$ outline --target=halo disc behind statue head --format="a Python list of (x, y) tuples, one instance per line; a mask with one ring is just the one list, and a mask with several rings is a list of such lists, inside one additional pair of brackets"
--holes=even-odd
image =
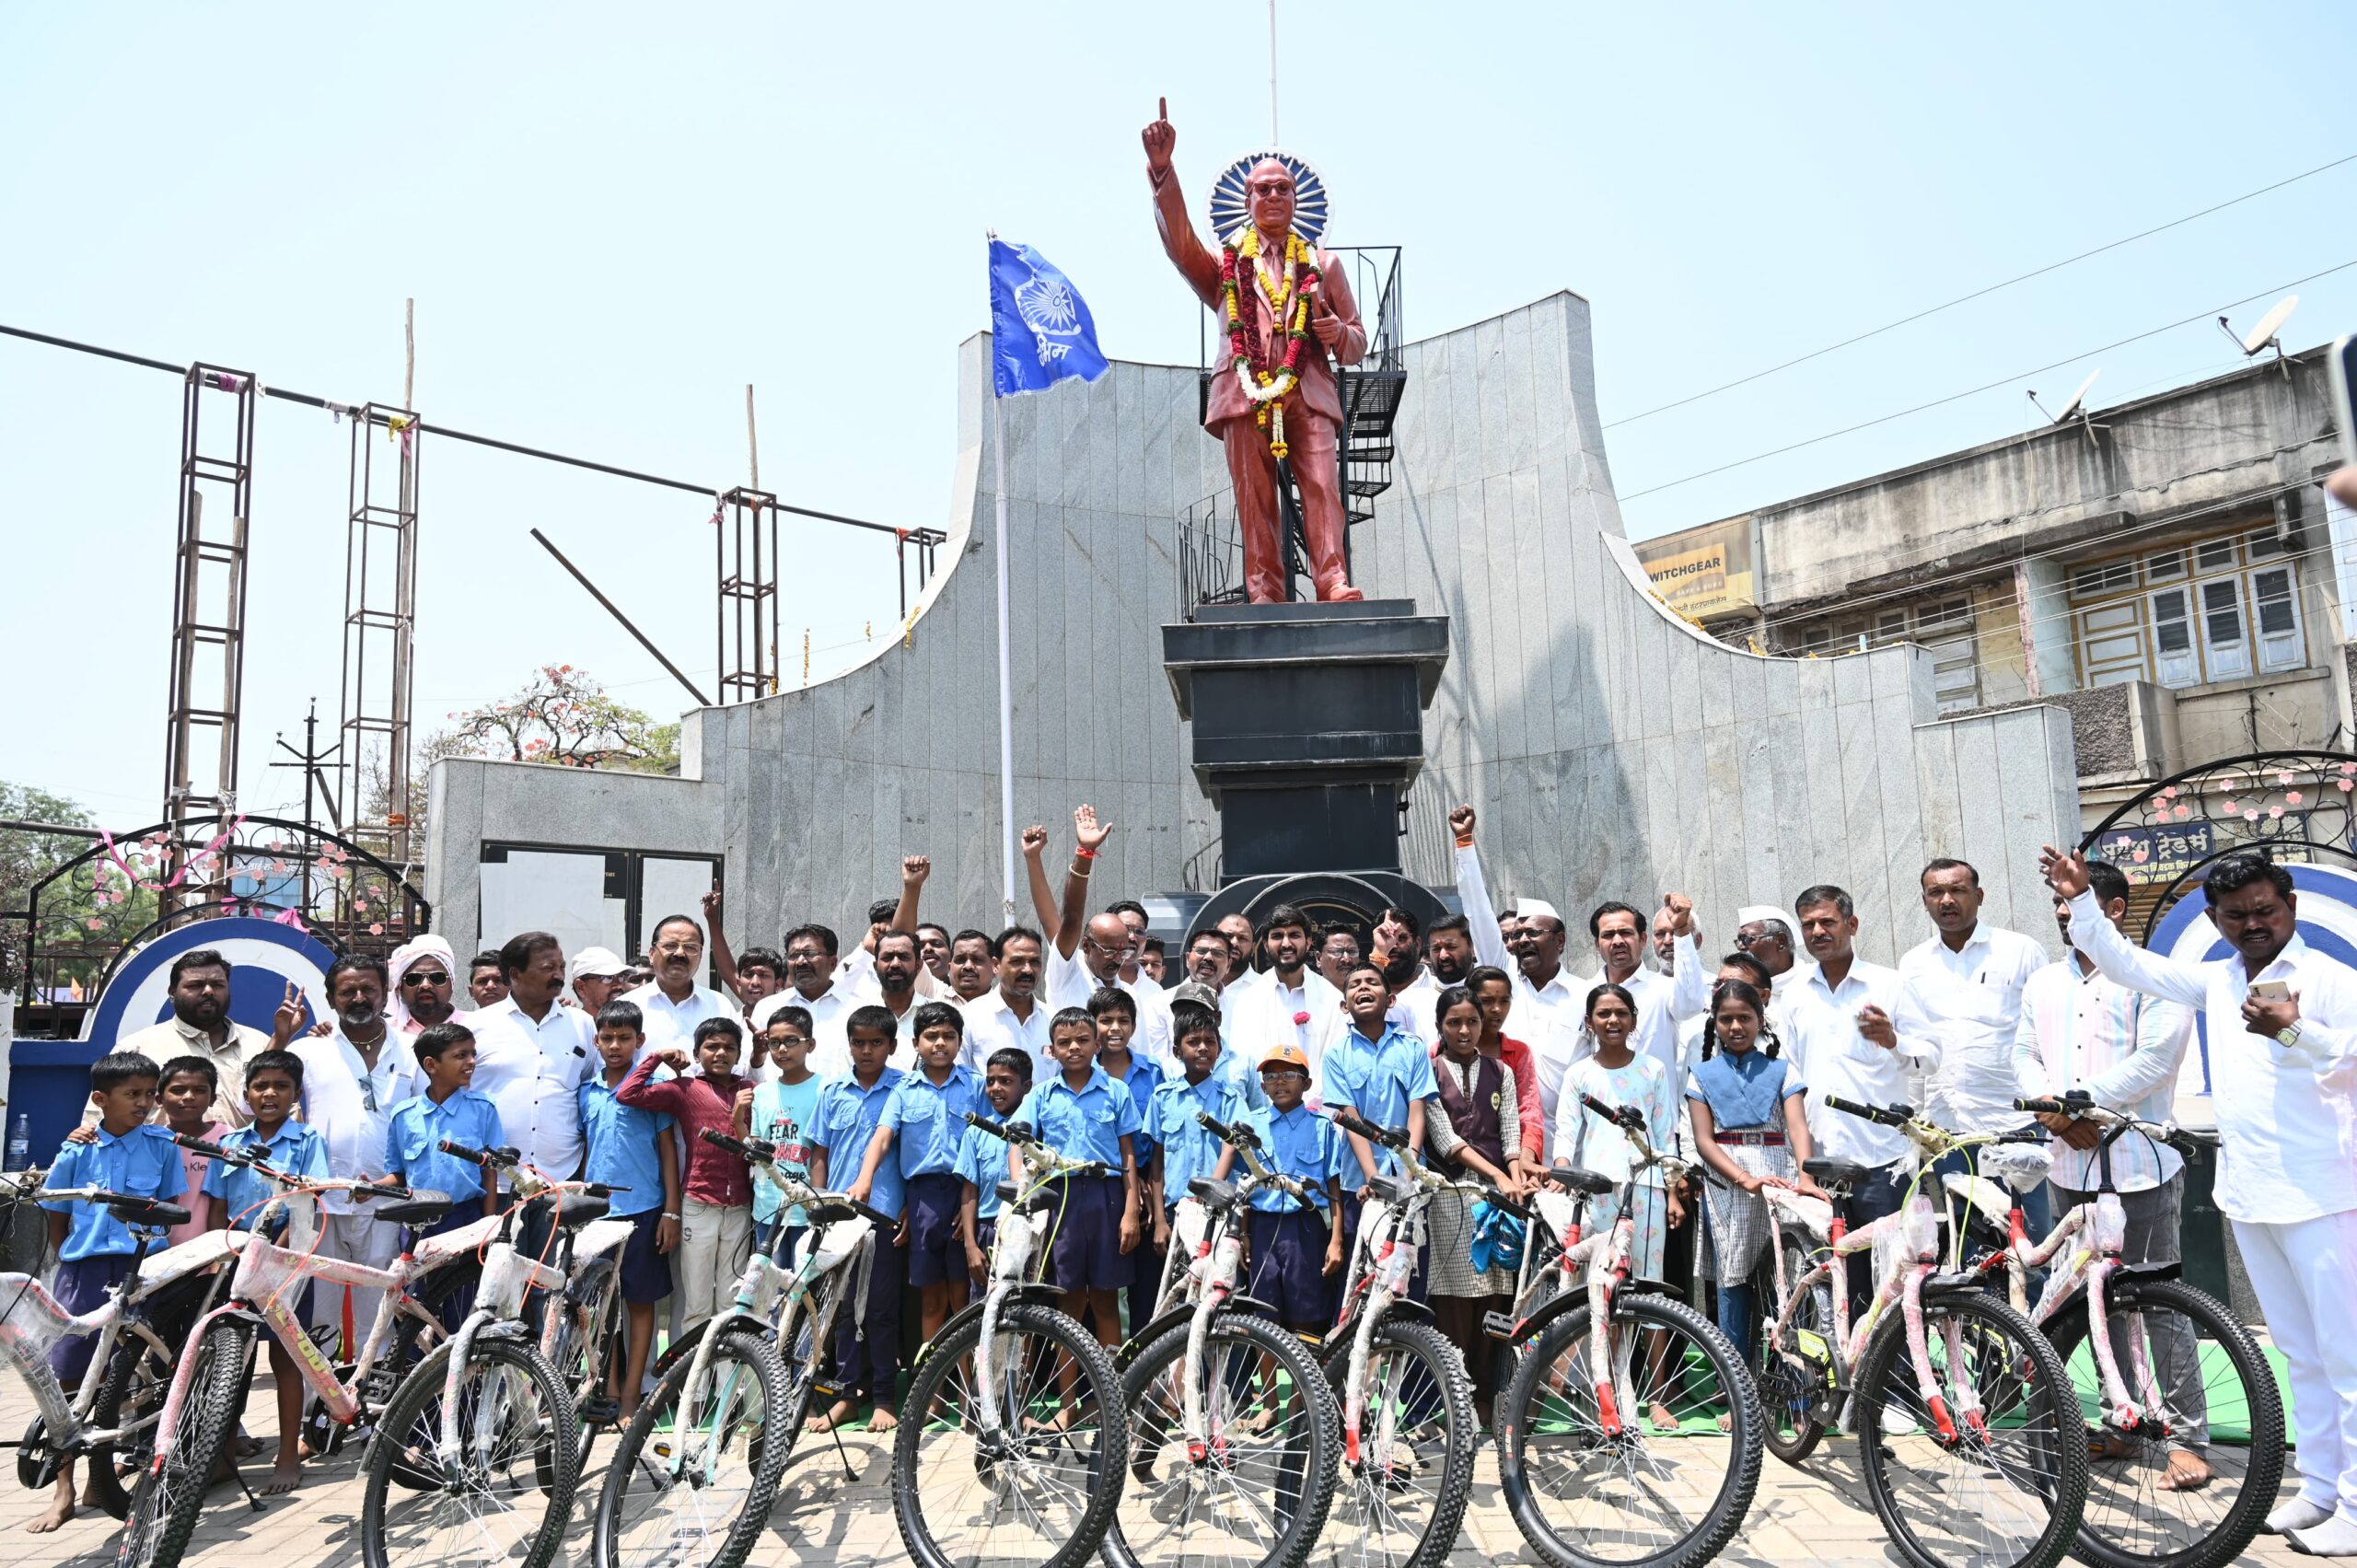
[(1319, 244), (1329, 217), (1329, 203), (1322, 177), (1308, 161), (1283, 148), (1268, 147), (1248, 153), (1231, 163), (1213, 183), (1209, 199), (1209, 217), (1214, 236), (1223, 242), (1250, 223), (1246, 180), (1250, 170), (1262, 161), (1272, 158), (1283, 164), (1292, 173), (1295, 186), (1295, 230), (1312, 245)]

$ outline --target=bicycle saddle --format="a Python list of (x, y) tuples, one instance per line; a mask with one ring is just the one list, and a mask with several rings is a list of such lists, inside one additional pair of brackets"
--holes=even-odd
[(1022, 1195), (1021, 1190), (1012, 1179), (998, 1182), (995, 1191), (1004, 1210), (1024, 1214), (1041, 1213), (1055, 1206), (1058, 1195), (1052, 1191), (1045, 1188), (1035, 1191), (1027, 1198)]
[(1831, 1158), (1811, 1158), (1803, 1162), (1804, 1173), (1820, 1184), (1835, 1183), (1852, 1188), (1867, 1179), (1871, 1173), (1868, 1168), (1855, 1162)]
[(576, 1229), (606, 1215), (611, 1203), (609, 1198), (586, 1193), (565, 1193), (561, 1195), (555, 1222), (558, 1227), (568, 1230)]
[(1573, 1191), (1591, 1195), (1606, 1195), (1611, 1192), (1617, 1184), (1612, 1179), (1600, 1173), (1579, 1167), (1559, 1167), (1550, 1170), (1550, 1179)]
[(809, 1224), (813, 1225), (826, 1225), (838, 1224), (859, 1217), (858, 1211), (849, 1203), (836, 1202), (822, 1202), (805, 1206), (804, 1211)]
[(428, 1225), (443, 1218), (455, 1205), (455, 1201), (447, 1196), (436, 1196), (368, 1204), (363, 1211), (373, 1218), (384, 1222), (416, 1226)]
[(1237, 1200), (1237, 1188), (1234, 1182), (1207, 1176), (1198, 1175), (1191, 1178), (1189, 1184), (1189, 1192), (1208, 1207), (1225, 1209), (1231, 1207)]
[(1408, 1189), (1406, 1183), (1385, 1175), (1378, 1174), (1368, 1178), (1367, 1186), (1385, 1203), (1397, 1206), (1404, 1201)]

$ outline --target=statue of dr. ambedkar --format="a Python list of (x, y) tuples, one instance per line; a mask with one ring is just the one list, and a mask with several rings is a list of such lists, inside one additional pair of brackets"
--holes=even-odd
[(1159, 229), (1167, 256), (1203, 302), (1220, 316), (1226, 341), (1212, 386), (1203, 424), (1224, 443), (1243, 542), (1247, 593), (1254, 604), (1284, 599), (1276, 462), (1287, 459), (1299, 495), (1316, 595), (1319, 600), (1360, 600), (1345, 566), (1345, 521), (1337, 457), (1342, 413), (1329, 353), (1345, 366), (1360, 362), (1367, 338), (1340, 262), (1295, 232), (1296, 189), (1293, 171), (1277, 157), (1262, 158), (1245, 176), (1248, 221), (1223, 237), (1216, 255), (1196, 237), (1170, 161), (1176, 136), (1164, 104), (1143, 134)]

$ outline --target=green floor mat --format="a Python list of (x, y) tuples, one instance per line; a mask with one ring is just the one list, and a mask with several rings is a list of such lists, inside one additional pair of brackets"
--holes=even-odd
[[(2205, 1384), (2211, 1390), (2213, 1402), (2208, 1416), (2212, 1442), (2247, 1446), (2250, 1441), (2249, 1411), (2238, 1384), (2226, 1365), (2224, 1353), (2216, 1343), (2204, 1342), (2199, 1345)], [(2069, 1367), (2084, 1410), (2092, 1417), (2099, 1408), (2096, 1371), (2092, 1355), (2083, 1345), (2073, 1354)], [(2293, 1429), (2292, 1394), (2283, 1356), (2270, 1345), (2261, 1345), (2261, 1353), (2274, 1376), (2284, 1411), (2288, 1446)]]

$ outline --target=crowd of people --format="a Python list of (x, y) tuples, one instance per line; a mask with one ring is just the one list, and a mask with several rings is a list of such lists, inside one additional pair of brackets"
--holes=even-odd
[[(1485, 884), (1472, 808), (1452, 812), (1460, 914), (1318, 922), (1288, 904), (1191, 931), (1173, 962), (1135, 900), (1102, 897), (1092, 879), (1111, 828), (1082, 806), (1061, 889), (1051, 883), (1044, 828), (1021, 838), (1036, 923), (960, 930), (924, 916), (928, 861), (913, 856), (848, 948), (826, 924), (798, 924), (776, 946), (729, 947), (718, 894), (651, 927), (644, 966), (528, 931), (461, 966), (439, 937), (337, 961), (326, 978), (333, 1016), (313, 1028), (291, 988), (270, 1037), (227, 1021), (228, 970), (217, 953), (188, 953), (172, 970), (172, 1019), (123, 1038), (94, 1070), (91, 1121), (60, 1156), (81, 1174), (162, 1198), (203, 1188), (211, 1225), (242, 1223), (254, 1204), (168, 1140), (167, 1129), (270, 1147), (293, 1168), (402, 1179), (465, 1199), (443, 1224), (465, 1224), (500, 1199), (436, 1140), (509, 1145), (540, 1171), (610, 1182), (636, 1229), (621, 1267), (629, 1345), (613, 1396), (631, 1408), (665, 1300), (675, 1336), (723, 1307), (754, 1245), (790, 1249), (804, 1219), (766, 1171), (697, 1135), (715, 1128), (774, 1144), (777, 1170), (892, 1214), (861, 1321), (838, 1325), (836, 1406), (812, 1420), (888, 1427), (904, 1353), (935, 1331), (982, 1276), (1008, 1151), (965, 1115), (1019, 1121), (1106, 1176), (1065, 1182), (1047, 1270), (1066, 1307), (1110, 1343), (1152, 1307), (1177, 1205), (1196, 1176), (1225, 1177), (1236, 1156), (1197, 1120), (1247, 1121), (1307, 1200), (1261, 1189), (1248, 1229), (1250, 1296), (1305, 1331), (1330, 1324), (1365, 1188), (1396, 1156), (1319, 1115), (1342, 1108), (1405, 1132), (1413, 1156), (1519, 1195), (1553, 1164), (1627, 1177), (1631, 1143), (1584, 1108), (1584, 1096), (1640, 1109), (1655, 1146), (1680, 1145), (1703, 1174), (1684, 1186), (1641, 1174), (1630, 1201), (1641, 1275), (1704, 1282), (1739, 1347), (1749, 1334), (1768, 1185), (1809, 1189), (1812, 1154), (1863, 1167), (1840, 1202), (1852, 1227), (1895, 1211), (1914, 1173), (1905, 1136), (1826, 1103), (1907, 1104), (1961, 1133), (2022, 1128), (2016, 1098), (2070, 1093), (2156, 1121), (2168, 1121), (2200, 1016), (2223, 1153), (2215, 1190), (2294, 1387), (2302, 1493), (2270, 1520), (2320, 1553), (2357, 1552), (2357, 1336), (2341, 1333), (2357, 1259), (2357, 1129), (2350, 1092), (2357, 1010), (2349, 971), (2300, 939), (2290, 875), (2254, 856), (2212, 865), (2204, 897), (2233, 957), (2194, 967), (2138, 949), (2123, 933), (2131, 887), (2116, 867), (2048, 852), (2062, 959), (2034, 936), (1989, 924), (1975, 867), (1938, 857), (1920, 873), (1923, 935), (1890, 968), (1858, 958), (1859, 905), (1831, 883), (1735, 912), (1730, 950), (1708, 958), (1690, 900), (1600, 903), (1585, 917), (1596, 970), (1575, 975), (1564, 915), (1535, 896), (1498, 906)], [(1492, 1215), (1463, 1197), (1434, 1205), (1419, 1286), (1474, 1370), (1486, 1422), (1496, 1357), (1480, 1327), (1514, 1283), (1483, 1232)], [(2008, 1184), (2036, 1232), (2096, 1188), (2090, 1124), (2054, 1113), (2046, 1142), (1991, 1150), (1980, 1170)], [(2131, 1139), (2112, 1151), (2131, 1263), (2177, 1261), (2187, 1173), (2173, 1149)], [(61, 1300), (86, 1308), (127, 1263), (128, 1237), (101, 1210), (53, 1214)], [(328, 1202), (321, 1249), (383, 1266), (400, 1243), (348, 1201)], [(2177, 1435), (2165, 1483), (2198, 1488), (2211, 1474), (2199, 1423)], [(350, 1332), (375, 1304), (320, 1291), (314, 1320)], [(2191, 1346), (2155, 1346), (2165, 1377), (2198, 1379)]]

